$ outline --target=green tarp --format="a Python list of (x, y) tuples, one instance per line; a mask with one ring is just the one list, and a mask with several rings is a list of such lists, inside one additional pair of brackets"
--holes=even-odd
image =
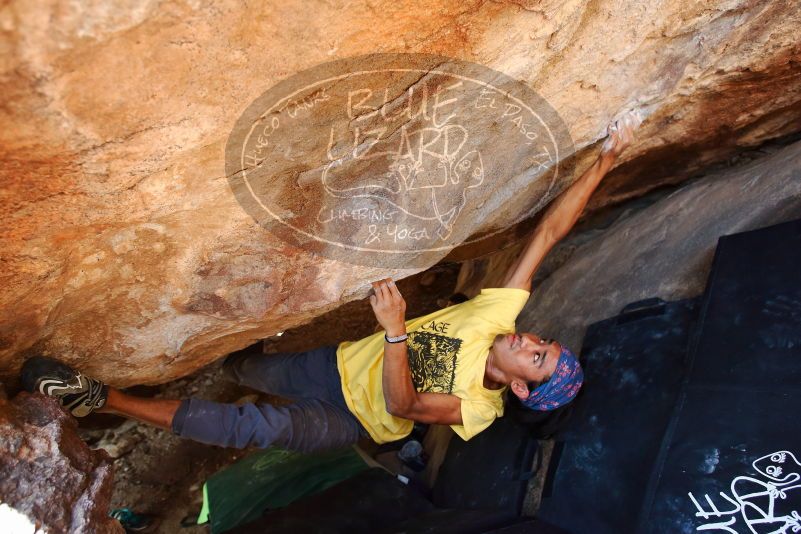
[(304, 496), (320, 492), (368, 468), (367, 464), (353, 447), (333, 451), (310, 454), (305, 454), (272, 448), (254, 453), (213, 475), (204, 486), (204, 505), (198, 523), (208, 519), (212, 534), (218, 534), (261, 517), (266, 511), (283, 507)]

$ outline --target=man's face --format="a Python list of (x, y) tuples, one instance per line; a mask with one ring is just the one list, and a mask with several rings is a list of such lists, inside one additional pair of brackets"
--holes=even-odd
[(560, 344), (552, 340), (544, 339), (537, 335), (529, 333), (498, 335), (493, 342), (493, 350), (499, 365), (512, 379), (510, 383), (512, 390), (518, 397), (525, 398), (528, 394), (530, 387), (548, 380), (555, 370), (561, 351)]

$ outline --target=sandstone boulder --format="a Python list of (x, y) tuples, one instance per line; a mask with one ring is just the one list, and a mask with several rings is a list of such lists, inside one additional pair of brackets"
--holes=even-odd
[[(204, 2), (13, 0), (0, 7), (0, 80), (5, 104), (0, 108), (0, 211), (4, 220), (0, 241), (0, 376), (14, 376), (27, 354), (52, 354), (118, 386), (163, 382), (185, 374), (257, 338), (289, 328), (364, 294), (369, 281), (387, 276), (404, 277), (431, 264), (465, 238), (505, 228), (534, 213), (574, 177), (566, 174), (545, 190), (533, 164), (523, 165), (532, 148), (491, 134), (492, 123), (482, 124), (480, 113), (465, 119), (484, 128), (483, 163), (510, 164), (510, 172), (495, 175), (458, 223), (458, 240), (414, 266), (403, 260), (375, 266), (348, 264), (264, 231), (236, 201), (225, 164), (225, 145), (235, 124), (248, 105), (280, 81), (321, 63), (371, 53), (433, 53), (483, 65), (520, 81), (543, 97), (566, 123), (575, 148), (564, 157), (580, 170), (592, 158), (609, 120), (626, 110), (638, 109), (647, 117), (638, 140), (592, 202), (601, 207), (686, 178), (711, 162), (799, 129), (801, 110), (801, 13), (790, 0), (714, 0), (700, 3), (687, 0), (547, 0), (439, 2), (373, 1), (309, 3), (301, 1), (246, 3), (230, 0)], [(302, 136), (276, 154), (298, 158), (298, 168), (284, 168), (301, 188), (317, 163), (289, 149), (303, 144)], [(304, 213), (306, 198), (300, 194), (286, 208)], [(324, 129), (328, 118), (320, 105), (314, 119)], [(304, 99), (293, 110), (315, 103)]]

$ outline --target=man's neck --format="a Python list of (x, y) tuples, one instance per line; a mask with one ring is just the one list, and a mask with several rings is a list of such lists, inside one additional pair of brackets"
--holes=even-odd
[(498, 368), (494, 352), (490, 347), (485, 366), (485, 370), (483, 382), (484, 387), (488, 389), (499, 389), (506, 385), (506, 375)]

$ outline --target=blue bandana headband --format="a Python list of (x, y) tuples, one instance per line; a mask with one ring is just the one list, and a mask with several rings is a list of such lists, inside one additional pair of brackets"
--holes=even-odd
[(570, 402), (577, 394), (582, 385), (584, 376), (581, 366), (571, 351), (563, 347), (558, 360), (555, 371), (548, 382), (542, 384), (530, 392), (528, 396), (522, 403), (530, 409), (541, 411), (547, 411), (555, 409)]

